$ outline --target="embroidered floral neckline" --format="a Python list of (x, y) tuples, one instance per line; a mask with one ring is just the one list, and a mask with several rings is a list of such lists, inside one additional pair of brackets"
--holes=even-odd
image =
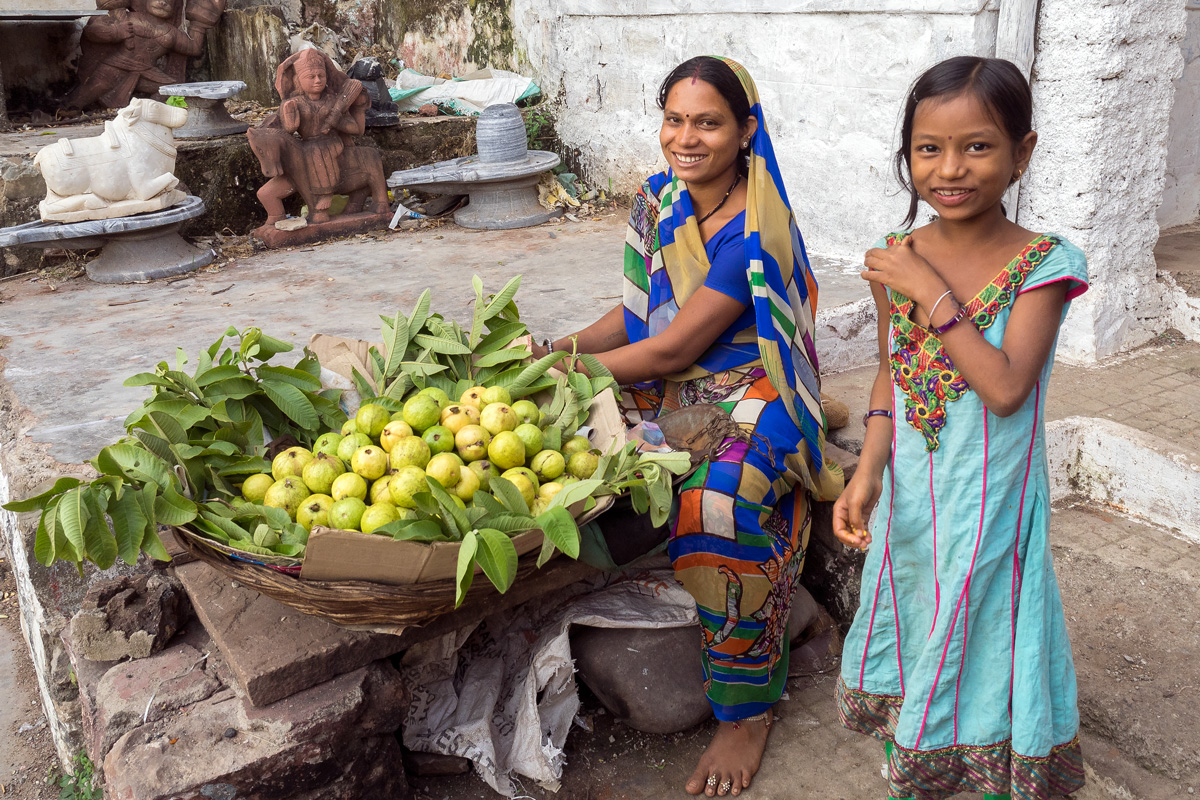
[[(937, 450), (939, 433), (946, 423), (946, 406), (970, 390), (968, 383), (957, 371), (937, 335), (912, 320), (913, 301), (901, 294), (889, 290), (892, 337), (890, 363), (893, 383), (905, 394), (905, 420), (924, 436), (926, 451)], [(1002, 310), (1013, 302), (1027, 274), (1061, 241), (1057, 237), (1043, 234), (1027, 245), (973, 298), (965, 304), (968, 319), (981, 331), (990, 326)], [(909, 233), (893, 233), (886, 238), (887, 247), (900, 243)]]

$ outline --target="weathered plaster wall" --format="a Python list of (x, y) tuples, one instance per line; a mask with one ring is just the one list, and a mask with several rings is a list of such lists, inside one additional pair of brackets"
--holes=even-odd
[(1091, 361), (1137, 345), (1169, 326), (1172, 312), (1157, 281), (1153, 250), (1160, 229), (1155, 215), (1161, 199), (1167, 162), (1168, 122), (1176, 78), (1180, 75), (1183, 61), (1179, 46), (1185, 30), (1184, 4), (1178, 0), (1141, 0), (1119, 4), (1103, 0), (1042, 0), (1032, 87), (1039, 146), (1021, 190), (1020, 222), (1030, 229), (1059, 231), (1087, 253), (1092, 289), (1074, 305), (1060, 338), (1060, 355), (1073, 360)]
[(637, 4), (613, 0), (566, 0), (552, 13), (544, 0), (512, 0), (512, 22), (519, 35), (518, 48), (548, 96), (562, 108), (556, 129), (564, 144), (577, 150), (575, 161), (590, 180), (628, 192), (659, 165), (657, 87), (671, 66), (701, 52), (727, 55), (742, 62), (756, 79), (789, 192), (810, 249), (825, 255), (856, 256), (901, 222), (908, 204), (891, 176), (891, 158), (903, 96), (920, 70), (954, 54), (993, 54), (998, 3), (993, 0), (733, 0), (717, 7), (699, 0), (661, 0)]
[(1187, 24), (1185, 37), (1181, 45), (1184, 66), (1182, 76), (1175, 81), (1175, 98), (1170, 120), (1170, 136), (1167, 157), (1167, 170), (1162, 203), (1158, 212), (1158, 221), (1162, 227), (1167, 228), (1194, 222), (1200, 215), (1200, 2), (1190, 0), (1187, 4)]

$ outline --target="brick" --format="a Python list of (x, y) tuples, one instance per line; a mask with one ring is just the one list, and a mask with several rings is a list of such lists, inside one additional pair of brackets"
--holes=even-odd
[(399, 637), (349, 630), (291, 608), (245, 587), (233, 587), (231, 580), (203, 562), (193, 562), (175, 567), (176, 574), (190, 598), (198, 618), (212, 637), (227, 664), (236, 687), (253, 705), (262, 706), (287, 697), (399, 651), (404, 646)]

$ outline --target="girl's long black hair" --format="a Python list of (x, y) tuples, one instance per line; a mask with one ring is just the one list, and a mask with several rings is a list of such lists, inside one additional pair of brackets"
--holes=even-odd
[(982, 102), (1016, 145), (1032, 130), (1032, 98), (1029, 82), (1017, 67), (1007, 60), (974, 56), (959, 56), (941, 62), (929, 69), (916, 80), (907, 96), (901, 128), (901, 143), (894, 160), (897, 177), (910, 194), (910, 205), (903, 227), (909, 227), (915, 222), (919, 198), (911, 179), (911, 150), (914, 115), (918, 104), (926, 98), (952, 98), (968, 92)]
[[(684, 79), (702, 80), (713, 86), (726, 101), (739, 125), (743, 124), (751, 115), (750, 105), (741, 83), (731, 67), (720, 59), (710, 56), (696, 56), (676, 66), (661, 83), (658, 93), (657, 102), (660, 109), (664, 109), (669, 92), (673, 86)], [(749, 153), (742, 153), (738, 159), (738, 169), (743, 177), (748, 176), (749, 160)]]

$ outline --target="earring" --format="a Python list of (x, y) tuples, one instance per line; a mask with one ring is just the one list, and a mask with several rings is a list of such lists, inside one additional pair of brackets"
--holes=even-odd
[(742, 149), (746, 149), (749, 145), (749, 141), (747, 140), (742, 143)]
[(1024, 170), (1023, 169), (1019, 169), (1016, 174), (1014, 181), (1018, 181), (1022, 178)]

